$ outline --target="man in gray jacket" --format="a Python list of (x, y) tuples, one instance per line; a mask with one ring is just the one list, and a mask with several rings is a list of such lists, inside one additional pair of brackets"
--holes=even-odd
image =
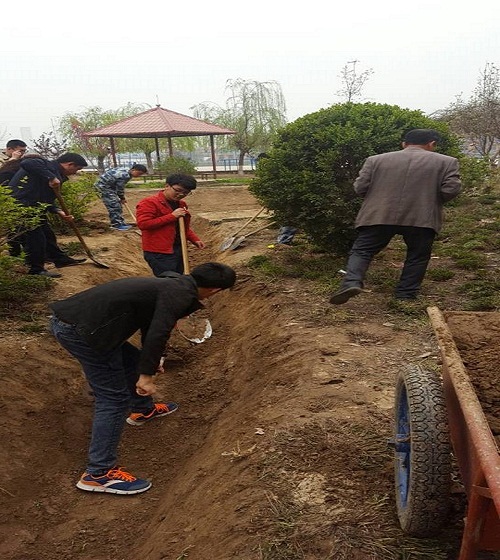
[(339, 290), (330, 297), (330, 304), (342, 304), (362, 292), (364, 277), (374, 256), (387, 246), (392, 238), (398, 234), (402, 236), (407, 248), (405, 263), (395, 291), (395, 299), (408, 300), (416, 299), (429, 262), (435, 237), (442, 227), (443, 204), (458, 195), (461, 188), (458, 159), (433, 152), (440, 138), (439, 133), (431, 129), (413, 129), (404, 136), (403, 150), (368, 157), (363, 166), (354, 184), (355, 192), (364, 199), (355, 222), (358, 236), (352, 247), (347, 265), (347, 271)]

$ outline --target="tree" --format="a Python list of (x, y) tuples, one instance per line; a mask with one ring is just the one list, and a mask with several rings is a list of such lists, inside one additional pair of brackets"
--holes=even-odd
[(361, 93), (365, 84), (373, 73), (371, 68), (364, 71), (358, 74), (356, 68), (356, 64), (360, 61), (356, 60), (348, 62), (342, 69), (340, 77), (341, 77), (343, 83), (343, 87), (337, 91), (337, 95), (345, 102), (352, 102), (356, 99), (361, 98)]
[(268, 151), (278, 130), (286, 124), (286, 107), (280, 84), (274, 81), (262, 82), (240, 79), (226, 81), (226, 91), (231, 92), (224, 108), (212, 103), (204, 103), (191, 107), (196, 118), (202, 119), (236, 131), (235, 135), (229, 136), (224, 142), (238, 151), (238, 173), (243, 175), (243, 164), (245, 156), (257, 152), (264, 152)]
[(401, 149), (401, 142), (405, 132), (414, 128), (434, 128), (440, 131), (443, 137), (438, 150), (455, 156), (459, 154), (458, 142), (448, 131), (447, 124), (431, 120), (419, 111), (413, 111), (395, 106), (370, 103), (356, 104), (350, 102), (336, 105), (302, 117), (284, 127), (279, 133), (268, 155), (258, 165), (255, 178), (249, 188), (263, 204), (273, 211), (278, 222), (301, 228), (319, 248), (345, 255), (355, 238), (354, 221), (361, 200), (354, 194), (353, 183), (365, 159), (371, 155)]
[(67, 151), (67, 141), (60, 141), (56, 136), (54, 132), (50, 132), (48, 133), (44, 133), (37, 139), (33, 139), (33, 147), (36, 153), (47, 159), (55, 159)]
[[(129, 104), (117, 110), (105, 110), (97, 106), (91, 107), (80, 113), (66, 113), (62, 118), (59, 124), (59, 130), (70, 143), (71, 149), (83, 155), (91, 162), (95, 164), (99, 171), (104, 171), (106, 161), (110, 156), (109, 138), (94, 138), (86, 137), (84, 133), (113, 123), (146, 110), (144, 105)], [(117, 151), (125, 151), (125, 145), (131, 150), (140, 145), (141, 150), (150, 155), (155, 149), (153, 140), (134, 139), (132, 140), (117, 140), (116, 147)]]
[(484, 69), (480, 74), (475, 88), (470, 98), (465, 102), (459, 95), (455, 102), (435, 116), (450, 124), (451, 129), (463, 139), (465, 150), (470, 154), (487, 158), (491, 164), (498, 164), (500, 160), (500, 69), (493, 64), (487, 63)]

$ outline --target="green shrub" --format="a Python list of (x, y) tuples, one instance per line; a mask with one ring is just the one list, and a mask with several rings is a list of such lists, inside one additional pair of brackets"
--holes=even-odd
[(37, 208), (28, 207), (20, 205), (11, 195), (9, 187), (0, 186), (0, 250), (8, 243), (8, 241), (23, 231), (27, 231), (37, 226), (40, 221), (40, 214), (44, 211), (45, 205), (41, 205)]
[(459, 156), (460, 168), (460, 174), (462, 182), (463, 190), (470, 193), (476, 193), (488, 191), (490, 185), (489, 181), (491, 177), (491, 166), (487, 158), (479, 159), (464, 155)]
[(186, 159), (181, 157), (169, 157), (159, 162), (158, 162), (155, 168), (155, 172), (160, 172), (166, 175), (173, 173), (183, 173), (192, 175), (196, 172), (196, 168), (192, 161)]
[(255, 177), (249, 188), (264, 205), (273, 211), (279, 223), (300, 227), (320, 248), (343, 254), (347, 253), (355, 237), (354, 220), (360, 205), (360, 200), (353, 191), (353, 184), (362, 165), (368, 156), (401, 149), (401, 138), (407, 130), (415, 128), (436, 128), (444, 136), (439, 151), (458, 156), (458, 142), (449, 133), (446, 124), (432, 120), (419, 111), (413, 111), (395, 106), (370, 103), (360, 104), (346, 103), (336, 105), (302, 117), (282, 129), (266, 158), (259, 162)]
[[(94, 186), (95, 180), (94, 176), (85, 174), (81, 174), (73, 177), (68, 181), (64, 183), (61, 189), (61, 194), (65, 204), (70, 214), (74, 216), (75, 222), (82, 221), (85, 214), (88, 210), (90, 206), (98, 197), (98, 193)], [(70, 228), (59, 216), (49, 213), (49, 221), (56, 232), (69, 232)]]

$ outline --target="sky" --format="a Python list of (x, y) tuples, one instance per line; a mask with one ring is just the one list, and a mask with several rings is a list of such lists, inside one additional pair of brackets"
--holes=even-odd
[(0, 148), (10, 138), (22, 138), (27, 142), (53, 130), (62, 116), (68, 113), (81, 113), (92, 106), (112, 111), (131, 103), (166, 108), (192, 117), (194, 104), (209, 102), (224, 106), (229, 94), (225, 86), (228, 80), (275, 81), (280, 85), (285, 99), (288, 122), (344, 100), (337, 94), (342, 87), (341, 72), (346, 63), (355, 60), (358, 73), (369, 70), (373, 72), (363, 88), (361, 101), (386, 103), (431, 114), (448, 106), (460, 95), (466, 100), (470, 97), (486, 64), (500, 65), (500, 12), (498, 0), (476, 0), (465, 5), (455, 0), (421, 0), (414, 2), (399, 0), (355, 0), (340, 2), (309, 0), (299, 5), (273, 0), (240, 3), (221, 0), (183, 2), (151, 0), (145, 4), (91, 0), (75, 3), (58, 0), (47, 0), (12, 11), (4, 18), (1, 32), (2, 54), (0, 61)]

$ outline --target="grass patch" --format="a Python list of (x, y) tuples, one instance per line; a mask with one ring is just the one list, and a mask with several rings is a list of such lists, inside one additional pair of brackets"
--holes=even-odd
[[(392, 466), (393, 454), (385, 445), (391, 428), (382, 414), (374, 417), (370, 427), (340, 418), (313, 423), (275, 433), (268, 450), (262, 459), (260, 481), (265, 484), (269, 508), (261, 513), (266, 522), (267, 534), (259, 545), (257, 558), (264, 560), (305, 560), (311, 558), (326, 560), (444, 560), (455, 557), (460, 540), (455, 526), (438, 539), (416, 539), (402, 534), (395, 512)], [(325, 509), (335, 511), (335, 515), (320, 516)], [(300, 492), (301, 484), (305, 491), (305, 498)], [(353, 476), (353, 473), (363, 473), (363, 477)]]
[(436, 267), (427, 271), (427, 278), (434, 281), (439, 282), (444, 282), (451, 279), (455, 277), (455, 272), (449, 268), (441, 267)]
[(27, 275), (22, 259), (5, 256), (0, 257), (0, 317), (17, 316), (25, 310), (29, 309), (33, 303), (41, 300), (46, 294), (53, 284), (53, 280), (47, 277), (35, 275)]
[(59, 244), (62, 250), (68, 254), (69, 256), (73, 256), (81, 253), (84, 252), (83, 248), (80, 242), (78, 241), (70, 241), (72, 242), (61, 243)]
[(305, 241), (301, 241), (294, 246), (276, 250), (266, 254), (252, 257), (247, 264), (250, 268), (275, 279), (279, 277), (294, 278), (314, 282), (314, 291), (320, 293), (327, 293), (335, 290), (339, 287), (342, 277), (341, 270), (345, 259), (329, 254), (316, 252), (314, 248)]

